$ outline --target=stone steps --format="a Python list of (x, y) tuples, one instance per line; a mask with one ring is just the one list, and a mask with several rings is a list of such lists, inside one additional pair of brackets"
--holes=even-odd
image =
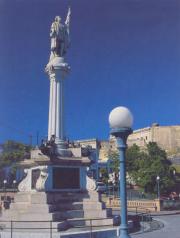
[(11, 220), (26, 221), (44, 221), (57, 221), (62, 220), (61, 212), (45, 213), (42, 215), (41, 213), (37, 213), (21, 212), (13, 211), (9, 211), (2, 217), (5, 219)]
[[(51, 193), (39, 192), (25, 193), (20, 192), (15, 197), (15, 202), (10, 205), (10, 211), (6, 210), (3, 216), (5, 218), (8, 220), (29, 221), (37, 221), (35, 222), (29, 223), (29, 226), (36, 222), (37, 229), (39, 226), (40, 228), (47, 222), (46, 226), (48, 227), (49, 221), (52, 221), (53, 227), (58, 230), (64, 230), (74, 226), (86, 226), (91, 223), (87, 219), (92, 219), (92, 225), (103, 226), (109, 225), (113, 225), (113, 219), (108, 217), (111, 215), (111, 209), (105, 209), (105, 204), (99, 201), (99, 195), (97, 192), (83, 193)], [(20, 226), (26, 225), (23, 222)], [(42, 219), (44, 222), (43, 224)]]
[[(31, 232), (33, 230), (31, 229), (38, 230), (47, 230), (51, 229), (51, 225), (53, 230), (54, 231), (60, 231), (68, 229), (70, 226), (66, 220), (64, 221), (52, 222), (52, 223), (49, 221), (31, 221), (31, 220), (24, 222), (26, 221), (22, 221), (18, 220), (18, 223), (15, 219), (12, 224), (14, 226), (12, 227), (16, 229), (16, 232), (18, 229), (22, 231), (22, 230), (26, 230), (30, 229)], [(5, 222), (0, 220), (0, 226), (4, 228), (10, 228), (11, 224), (10, 222)]]
[(76, 210), (88, 210), (86, 211), (93, 210), (100, 210), (104, 209), (104, 204), (103, 204), (100, 202), (74, 202), (70, 203), (70, 202), (55, 204), (37, 204), (39, 203), (29, 205), (28, 203), (20, 202), (16, 203), (11, 203), (11, 205), (10, 207), (12, 211), (15, 211), (15, 209), (18, 213), (19, 211), (23, 212), (28, 211), (26, 212), (41, 213), (51, 213), (57, 211)]
[(104, 218), (102, 219), (94, 217), (94, 218), (79, 219), (75, 218), (69, 219), (67, 220), (68, 224), (72, 227), (77, 227), (92, 226), (90, 225), (95, 226), (109, 226), (113, 225), (113, 219), (111, 218)]
[(105, 210), (87, 210), (89, 211), (85, 210), (66, 210), (68, 211), (60, 212), (60, 217), (65, 219), (78, 218), (83, 218), (90, 217), (95, 218), (93, 217), (100, 218), (106, 218), (107, 216), (107, 211)]
[(64, 203), (56, 205), (57, 207), (57, 209), (64, 210), (70, 209), (71, 210), (77, 210), (84, 209), (88, 210), (97, 209), (101, 209), (105, 208), (104, 204), (100, 202), (71, 202), (73, 203), (66, 202), (68, 203)]
[(78, 218), (94, 217), (99, 218), (105, 218), (107, 217), (107, 213), (106, 209), (86, 210), (83, 209), (79, 210), (71, 210), (57, 211), (51, 212), (45, 213), (47, 212), (42, 213), (37, 210), (34, 212), (30, 209), (27, 211), (21, 211), (11, 210), (7, 211), (6, 216), (7, 218), (10, 217), (14, 219), (27, 220), (42, 220), (42, 218), (46, 221), (52, 220), (53, 221), (57, 221), (61, 219)]
[(45, 203), (52, 204), (59, 202), (72, 202), (83, 201), (85, 202), (90, 200), (95, 202), (96, 200), (98, 203), (99, 199), (99, 194), (96, 192), (92, 192), (88, 194), (84, 193), (65, 194), (61, 193), (35, 193), (37, 192), (31, 193), (27, 193), (23, 192), (25, 193), (20, 193), (15, 196), (15, 203), (18, 202), (30, 202), (33, 204), (42, 203), (47, 204)]

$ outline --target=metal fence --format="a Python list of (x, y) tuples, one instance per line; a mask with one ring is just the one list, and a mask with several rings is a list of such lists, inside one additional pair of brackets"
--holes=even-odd
[[(146, 199), (149, 200), (157, 198), (157, 196), (153, 194), (147, 194), (146, 192), (146, 194), (141, 191), (134, 190), (132, 189), (128, 189), (127, 192), (127, 199), (130, 200), (142, 200)], [(119, 198), (119, 194), (120, 194), (118, 189), (107, 189), (106, 194), (107, 197), (114, 196), (112, 197)]]
[[(39, 221), (41, 220), (35, 221), (31, 221), (21, 220), (23, 221), (13, 220), (9, 221), (5, 220), (0, 220), (0, 231), (5, 232), (9, 232), (9, 238), (14, 238), (15, 233), (25, 231), (33, 233), (35, 231), (46, 231), (46, 237), (53, 238), (53, 234), (57, 233), (57, 231), (59, 235), (63, 234), (66, 231), (58, 231), (58, 228), (53, 226), (54, 221), (48, 220), (50, 221)], [(95, 219), (82, 219), (82, 222), (83, 220), (85, 224), (83, 225), (75, 225), (72, 227), (68, 227), (71, 228), (76, 228), (87, 233), (88, 233), (88, 237), (91, 238), (95, 237), (97, 236), (93, 234), (94, 228), (99, 228), (99, 230), (103, 227), (113, 227), (109, 225), (95, 225), (94, 223), (99, 220), (104, 220), (108, 218), (97, 218)], [(23, 224), (23, 227), (17, 225), (19, 224)], [(31, 223), (32, 223), (31, 226), (25, 225)], [(36, 224), (36, 228), (35, 225), (33, 228), (32, 224)], [(47, 225), (42, 226), (42, 223)], [(37, 224), (40, 224), (38, 228), (37, 225)], [(1, 238), (1, 234), (0, 233), (0, 238)], [(77, 220), (80, 221), (81, 219)], [(115, 225), (114, 228), (116, 227)]]
[[(53, 225), (53, 221), (27, 221), (25, 220), (21, 221), (13, 220), (9, 221), (5, 220), (0, 220), (0, 230), (2, 231), (6, 231), (10, 232), (10, 238), (13, 238), (13, 233), (16, 231), (20, 231), (25, 230), (29, 231), (36, 230), (47, 230), (49, 234), (49, 237), (52, 238), (53, 236), (53, 229), (56, 229), (57, 231), (57, 228), (53, 228), (52, 223)], [(45, 223), (50, 225), (47, 227), (27, 227), (29, 226), (22, 227), (18, 227), (14, 225), (18, 223), (37, 223)], [(1, 238), (1, 235), (0, 237)]]

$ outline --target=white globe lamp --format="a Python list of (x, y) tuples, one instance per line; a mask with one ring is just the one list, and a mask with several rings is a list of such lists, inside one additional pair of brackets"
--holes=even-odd
[(111, 128), (131, 128), (133, 123), (133, 118), (132, 114), (128, 108), (121, 106), (115, 108), (110, 112), (109, 117), (109, 123)]

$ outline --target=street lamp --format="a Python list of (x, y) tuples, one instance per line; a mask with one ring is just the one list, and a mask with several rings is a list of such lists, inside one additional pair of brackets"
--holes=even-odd
[(4, 201), (6, 201), (6, 188), (7, 180), (5, 180), (7, 179), (3, 180), (4, 188)]
[(13, 180), (13, 188), (15, 192), (16, 180)]
[(157, 198), (160, 199), (160, 188), (159, 184), (160, 178), (159, 176), (156, 177), (157, 185)]
[(6, 188), (7, 180), (4, 180), (3, 182), (4, 186), (4, 190), (6, 190)]
[(174, 178), (176, 174), (176, 170), (174, 168), (173, 172)]
[(115, 136), (115, 137), (117, 141), (117, 147), (119, 151), (120, 172), (120, 189), (121, 209), (121, 217), (120, 234), (120, 238), (130, 238), (130, 235), (128, 234), (127, 213), (127, 204), (126, 183), (126, 172), (125, 155), (125, 151), (127, 147), (126, 143), (127, 139), (128, 136), (132, 133), (132, 129), (131, 129), (133, 121), (133, 117), (130, 111), (125, 107), (115, 107), (111, 112), (109, 116), (109, 121), (111, 129), (111, 135)]
[(108, 189), (107, 193), (108, 191), (108, 198), (110, 195), (110, 191), (109, 182), (110, 184), (112, 180), (110, 168), (110, 161), (108, 158), (107, 165), (108, 179), (108, 184), (107, 182), (108, 186), (107, 191)]

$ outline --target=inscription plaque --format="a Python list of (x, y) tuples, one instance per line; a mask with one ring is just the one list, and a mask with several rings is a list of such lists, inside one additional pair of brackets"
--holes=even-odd
[(53, 170), (53, 188), (56, 189), (79, 189), (80, 187), (80, 173), (79, 168), (66, 168), (54, 167)]

